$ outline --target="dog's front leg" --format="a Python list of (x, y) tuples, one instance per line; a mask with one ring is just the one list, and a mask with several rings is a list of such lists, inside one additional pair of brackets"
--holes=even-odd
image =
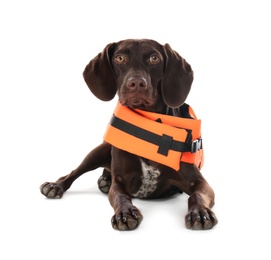
[(136, 169), (136, 162), (132, 160), (134, 156), (123, 151), (113, 147), (112, 150), (112, 156), (111, 169), (112, 181), (111, 186), (109, 192), (109, 199), (110, 203), (113, 208), (115, 213), (111, 220), (112, 226), (114, 229), (123, 231), (124, 230), (132, 230), (138, 227), (141, 222), (143, 217), (139, 210), (132, 204), (132, 198), (131, 196), (133, 187), (135, 184), (137, 176), (140, 176)]
[(185, 223), (187, 228), (197, 230), (203, 230), (210, 229), (215, 226), (218, 222), (216, 217), (214, 213), (211, 209), (214, 205), (215, 201), (215, 195), (213, 190), (204, 178), (200, 172), (195, 165), (182, 163), (182, 171), (181, 175), (184, 181), (183, 180), (182, 190), (186, 192), (190, 196), (188, 200), (188, 212), (185, 218)]
[(188, 214), (186, 215), (185, 222), (187, 228), (197, 230), (203, 230), (210, 229), (216, 225), (218, 221), (214, 213), (211, 209), (214, 204), (214, 193), (211, 187), (205, 182), (195, 185), (195, 190), (190, 196), (188, 200)]
[(131, 197), (125, 193), (121, 187), (121, 186), (123, 186), (113, 179), (109, 193), (109, 200), (113, 208), (115, 213), (111, 220), (112, 227), (117, 230), (123, 231), (128, 230), (133, 230), (138, 227), (141, 222), (143, 218), (143, 217), (139, 210), (132, 204)]

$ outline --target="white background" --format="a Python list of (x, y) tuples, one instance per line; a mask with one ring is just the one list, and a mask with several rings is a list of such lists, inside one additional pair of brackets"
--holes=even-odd
[[(246, 259), (270, 259), (270, 195), (269, 191), (270, 169), (270, 49), (270, 1), (209, 1), (159, 1), (103, 1), (56, 1), (4, 1), (0, 3), (0, 143), (1, 163), (0, 214), (1, 259), (127, 259)], [(97, 100), (88, 89), (82, 76), (85, 65), (109, 43), (127, 38), (151, 38), (163, 44), (167, 43), (191, 64), (195, 75), (193, 86), (187, 101), (194, 109), (198, 117), (202, 119), (202, 128), (205, 152), (205, 163), (202, 172), (216, 193), (216, 204), (214, 209), (220, 222), (212, 231), (193, 231), (185, 229), (184, 218), (187, 208), (187, 195), (182, 195), (166, 200), (150, 201), (134, 200), (134, 204), (143, 212), (144, 220), (137, 230), (130, 232), (119, 232), (112, 229), (110, 222), (113, 211), (106, 196), (99, 191), (96, 183), (102, 169), (86, 174), (79, 178), (61, 200), (48, 200), (39, 193), (39, 185), (46, 181), (52, 181), (76, 168), (87, 153), (102, 140), (104, 130), (116, 103), (116, 99), (108, 103)]]

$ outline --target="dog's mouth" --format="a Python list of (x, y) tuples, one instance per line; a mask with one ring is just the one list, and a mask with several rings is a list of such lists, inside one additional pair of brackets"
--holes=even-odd
[(138, 108), (139, 109), (147, 109), (145, 108), (150, 107), (154, 104), (154, 100), (150, 98), (146, 98), (146, 97), (139, 94), (134, 95), (136, 94), (128, 95), (126, 93), (126, 97), (124, 98), (119, 98), (120, 103), (124, 106), (127, 106), (132, 109)]

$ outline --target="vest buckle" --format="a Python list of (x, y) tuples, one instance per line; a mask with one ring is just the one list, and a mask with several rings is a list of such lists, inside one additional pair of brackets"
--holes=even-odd
[(194, 153), (200, 150), (201, 148), (202, 150), (202, 138), (198, 138), (192, 142), (191, 145), (191, 153)]

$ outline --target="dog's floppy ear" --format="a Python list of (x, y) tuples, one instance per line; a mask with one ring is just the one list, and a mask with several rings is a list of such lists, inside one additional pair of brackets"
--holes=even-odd
[(162, 83), (162, 93), (164, 101), (169, 107), (175, 108), (181, 106), (185, 101), (189, 93), (193, 80), (193, 72), (190, 65), (184, 60), (176, 51), (172, 50), (169, 44), (164, 44), (164, 50), (166, 59), (164, 71), (164, 75)]
[(116, 48), (116, 43), (109, 43), (104, 49), (104, 50), (91, 60), (84, 70), (83, 75), (85, 81), (91, 91), (95, 96), (101, 100), (106, 101), (113, 99), (115, 95), (117, 90), (117, 86), (116, 79), (111, 63), (111, 58), (114, 52), (115, 46)]

